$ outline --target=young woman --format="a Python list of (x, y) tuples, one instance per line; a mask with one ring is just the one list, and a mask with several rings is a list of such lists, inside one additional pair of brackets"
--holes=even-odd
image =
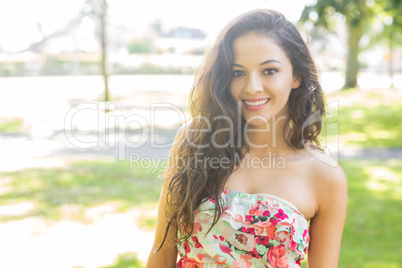
[(146, 267), (300, 267), (300, 262), (308, 254), (308, 267), (331, 268), (337, 266), (347, 201), (347, 185), (346, 178), (341, 168), (333, 163), (330, 157), (322, 154), (318, 137), (321, 130), (321, 120), (310, 120), (314, 117), (325, 114), (324, 97), (310, 53), (296, 28), (279, 13), (269, 10), (254, 10), (234, 19), (221, 33), (196, 76), (190, 99), (192, 120), (179, 130), (172, 150), (161, 193), (154, 248), (149, 257)]

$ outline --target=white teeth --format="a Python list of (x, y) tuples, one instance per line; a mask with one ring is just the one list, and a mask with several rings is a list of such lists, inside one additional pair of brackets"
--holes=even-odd
[(244, 101), (247, 105), (252, 106), (257, 106), (262, 105), (268, 102), (269, 99), (265, 99), (265, 100), (254, 102)]

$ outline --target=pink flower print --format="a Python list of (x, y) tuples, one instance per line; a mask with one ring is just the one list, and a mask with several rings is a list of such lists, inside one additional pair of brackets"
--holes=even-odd
[[(303, 256), (304, 255), (308, 252), (307, 251), (308, 247), (304, 247), (303, 249), (303, 245), (296, 242), (292, 240), (289, 245), (289, 249)], [(307, 233), (306, 242), (308, 246), (309, 241), (309, 237)]]
[(306, 237), (308, 232), (306, 228), (303, 233), (303, 238), (305, 238)]
[(278, 213), (274, 214), (272, 218), (269, 220), (273, 226), (277, 225), (280, 221), (284, 219), (289, 218), (288, 215), (286, 215), (282, 209), (278, 209)]
[(268, 246), (269, 244), (270, 239), (267, 237), (260, 236), (256, 236), (256, 243), (262, 245)]
[(297, 248), (298, 244), (294, 241), (293, 240), (290, 242), (289, 249), (297, 253), (301, 253), (300, 252)]
[(219, 246), (222, 252), (225, 253), (229, 254), (232, 258), (234, 258), (231, 253), (233, 250), (226, 246), (222, 244), (219, 244)]
[(268, 217), (270, 216), (270, 211), (269, 210), (265, 210), (263, 213), (263, 216)]
[(261, 203), (261, 202), (256, 201), (258, 202), (257, 203), (256, 205), (252, 204), (251, 206), (253, 207), (249, 210), (249, 214), (252, 215), (261, 216), (264, 210), (264, 208)]
[(251, 256), (253, 256), (255, 258), (260, 259), (261, 257), (259, 253), (255, 247), (254, 247), (252, 251), (250, 251)]
[(288, 215), (286, 215), (282, 209), (278, 209), (278, 213), (274, 214), (274, 218), (275, 217), (278, 219), (282, 220), (286, 218), (289, 218)]
[(217, 240), (220, 239), (218, 240), (224, 241), (224, 237), (223, 236), (219, 236), (219, 237), (215, 235), (213, 235), (213, 238)]
[(275, 226), (281, 221), (277, 219), (273, 217), (273, 219), (272, 217), (269, 221), (273, 227), (274, 226)]
[[(296, 232), (295, 228), (291, 228), (291, 235), (294, 236)], [(297, 225), (295, 219), (295, 217), (292, 221), (291, 225), (294, 226), (296, 226)]]
[(200, 243), (199, 242), (198, 237), (197, 236), (193, 236), (192, 239), (195, 243), (195, 248), (203, 248), (202, 244)]
[(191, 249), (189, 246), (188, 240), (187, 242), (186, 240), (183, 244), (183, 247), (185, 251), (186, 256), (188, 253), (190, 253)]
[(285, 268), (289, 267), (288, 264), (287, 257), (288, 253), (284, 245), (285, 244), (280, 244), (280, 245), (276, 247), (272, 246), (267, 253), (267, 256), (269, 263), (272, 267)]
[(176, 265), (176, 268), (182, 268), (183, 260), (182, 256)]
[(181, 267), (186, 268), (202, 268), (204, 264), (196, 262), (191, 260), (185, 259), (183, 262), (183, 263)]
[(242, 232), (251, 234), (255, 234), (255, 229), (254, 228), (250, 228), (242, 227), (241, 230)]
[(250, 215), (246, 215), (245, 217), (246, 221), (251, 222), (255, 221), (254, 220), (254, 216)]

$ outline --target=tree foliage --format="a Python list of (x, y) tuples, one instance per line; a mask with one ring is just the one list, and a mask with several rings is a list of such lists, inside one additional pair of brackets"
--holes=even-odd
[(302, 13), (301, 21), (312, 21), (316, 27), (324, 27), (326, 30), (333, 31), (338, 21), (337, 18), (341, 17), (345, 22), (348, 35), (347, 40), (347, 45), (348, 49), (345, 76), (345, 83), (344, 88), (356, 87), (357, 83), (357, 76), (360, 66), (358, 60), (358, 56), (361, 50), (359, 44), (360, 40), (371, 17), (372, 12), (369, 1), (361, 0), (354, 0), (350, 1), (344, 0), (317, 0), (316, 4), (305, 7)]
[[(381, 0), (377, 1), (371, 0), (318, 0), (315, 4), (305, 7), (302, 13), (301, 20), (303, 22), (311, 21), (314, 25), (314, 34), (319, 36), (334, 31), (337, 25), (340, 21), (344, 21), (347, 33), (347, 45), (348, 51), (345, 72), (345, 83), (344, 88), (356, 87), (357, 83), (357, 77), (360, 67), (358, 56), (360, 52), (365, 48), (361, 46), (361, 38), (374, 30), (371, 27), (376, 20), (378, 22), (379, 13), (383, 16), (381, 21), (384, 31), (376, 34), (378, 40), (383, 40), (385, 36), (392, 42), (393, 38), (387, 31), (395, 32), (397, 26), (399, 33), (402, 25), (402, 16), (398, 15), (402, 13), (402, 0)], [(371, 44), (375, 44), (379, 42), (371, 42)]]

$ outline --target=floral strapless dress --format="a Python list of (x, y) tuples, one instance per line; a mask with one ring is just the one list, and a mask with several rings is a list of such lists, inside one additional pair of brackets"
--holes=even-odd
[(192, 237), (187, 241), (178, 245), (180, 257), (176, 267), (189, 268), (187, 267), (208, 268), (231, 267), (247, 268), (252, 267), (300, 267), (300, 261), (304, 259), (309, 243), (308, 222), (293, 204), (276, 196), (264, 194), (251, 194), (230, 190), (224, 190), (221, 194), (224, 204), (224, 212), (216, 225), (207, 233), (213, 220), (215, 201), (210, 199), (202, 203), (200, 207), (195, 211), (194, 230)]

